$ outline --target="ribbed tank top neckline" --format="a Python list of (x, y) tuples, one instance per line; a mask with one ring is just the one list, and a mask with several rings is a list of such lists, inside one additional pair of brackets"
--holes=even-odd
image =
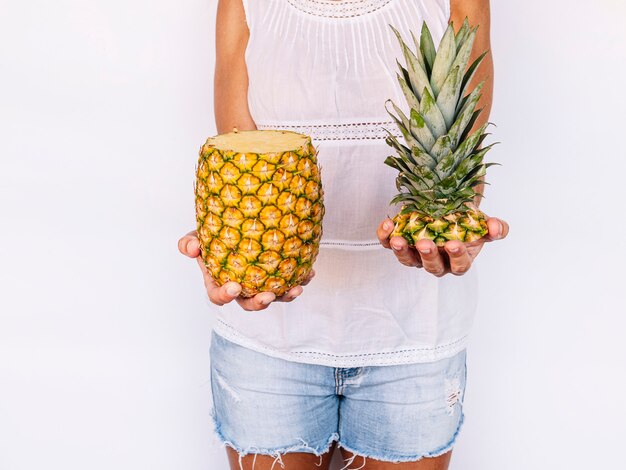
[(395, 0), (285, 0), (292, 6), (300, 11), (311, 15), (329, 18), (352, 18), (366, 15), (374, 12), (384, 7)]

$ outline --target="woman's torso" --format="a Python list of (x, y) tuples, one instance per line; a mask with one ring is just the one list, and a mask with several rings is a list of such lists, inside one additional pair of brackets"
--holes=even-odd
[(450, 13), (448, 0), (244, 0), (250, 35), (246, 56), (249, 80), (248, 103), (257, 128), (283, 128), (309, 134), (318, 148), (326, 210), (320, 254), (314, 267), (317, 275), (293, 303), (274, 303), (264, 312), (245, 312), (235, 305), (219, 309), (216, 331), (239, 344), (286, 359), (340, 366), (354, 366), (431, 361), (462, 350), (474, 316), (477, 278), (472, 270), (462, 277), (446, 276), (439, 279), (422, 270), (402, 266), (376, 239), (377, 224), (398, 211), (388, 203), (396, 192), (394, 171), (382, 162), (392, 152), (385, 142), (386, 129), (398, 136), (398, 132), (385, 109), (385, 101), (390, 98), (401, 107), (407, 107), (396, 80), (396, 59), (403, 55), (389, 24), (394, 26), (406, 40), (411, 40), (411, 30), (418, 37), (423, 20), (428, 23), (436, 45), (446, 29)]

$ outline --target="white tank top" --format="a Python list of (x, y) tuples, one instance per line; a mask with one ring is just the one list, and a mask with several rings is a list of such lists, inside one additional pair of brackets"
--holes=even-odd
[(283, 359), (341, 367), (426, 362), (450, 356), (463, 349), (475, 313), (477, 281), (475, 268), (460, 276), (447, 275), (439, 279), (421, 269), (402, 266), (391, 251), (380, 247), (375, 231), (384, 218), (398, 212), (388, 204), (396, 192), (395, 171), (382, 162), (394, 151), (385, 144), (383, 127), (399, 135), (383, 106), (389, 97), (399, 104), (405, 103), (396, 79), (396, 59), (403, 56), (389, 24), (397, 28), (407, 41), (412, 30), (418, 37), (424, 19), (438, 45), (450, 18), (449, 0), (243, 0), (251, 36), (245, 54), (249, 77), (248, 99), (251, 115), (259, 129), (288, 129), (309, 134), (318, 148), (326, 209), (320, 253), (314, 267), (316, 275), (300, 297), (290, 303), (273, 303), (262, 312), (245, 312), (235, 303), (217, 308), (216, 332), (240, 345)]

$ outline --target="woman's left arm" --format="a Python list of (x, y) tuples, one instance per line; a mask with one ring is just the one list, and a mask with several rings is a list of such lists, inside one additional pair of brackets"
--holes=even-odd
[[(478, 26), (471, 56), (469, 60), (470, 64), (486, 50), (487, 53), (477, 70), (468, 88), (473, 90), (480, 82), (484, 82), (480, 99), (475, 109), (483, 109), (473, 126), (472, 131), (476, 130), (488, 122), (493, 100), (494, 78), (494, 68), (490, 37), (490, 0), (450, 0), (450, 20), (458, 31), (466, 17), (472, 26)], [(477, 193), (483, 193), (485, 184), (481, 184), (476, 187)], [(478, 208), (481, 198), (477, 197), (474, 202)]]
[[(403, 237), (389, 237), (395, 226), (390, 218), (382, 222), (378, 228), (377, 235), (382, 245), (391, 249), (402, 264), (409, 266), (421, 267), (439, 278), (447, 273), (462, 275), (470, 269), (473, 261), (486, 242), (501, 239), (507, 236), (510, 226), (504, 221), (494, 217), (487, 218), (488, 234), (477, 241), (466, 243), (457, 240), (447, 241), (443, 248), (438, 248), (433, 241), (425, 239), (418, 241), (415, 247), (410, 247)], [(493, 80), (494, 68), (490, 40), (490, 7), (489, 0), (450, 0), (451, 11), (450, 19), (457, 31), (467, 17), (471, 26), (479, 25), (476, 35), (470, 63), (485, 51), (489, 51), (475, 73), (469, 88), (474, 88), (480, 81), (485, 81), (477, 108), (483, 110), (474, 125), (473, 130), (477, 129), (488, 121), (493, 97)], [(476, 185), (476, 191), (481, 194), (484, 190), (484, 184)], [(475, 200), (476, 207), (481, 203), (478, 196)]]

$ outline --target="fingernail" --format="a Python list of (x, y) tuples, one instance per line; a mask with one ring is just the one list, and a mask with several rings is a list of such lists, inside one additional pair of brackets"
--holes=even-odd
[(429, 254), (431, 252), (430, 248), (423, 248), (419, 250), (421, 252), (419, 253), (425, 254)]
[(231, 296), (235, 296), (239, 294), (241, 290), (238, 286), (233, 285), (229, 285), (226, 290), (227, 294)]
[(385, 221), (383, 225), (383, 228), (386, 230), (388, 230), (392, 228), (392, 223), (389, 221)]
[(393, 248), (395, 251), (399, 251), (401, 249), (401, 245), (397, 243), (391, 243), (392, 250)]
[(460, 250), (459, 249), (458, 247), (453, 247), (448, 250), (452, 253), (456, 253)]
[(499, 239), (500, 238), (501, 238), (503, 234), (503, 225), (500, 221), (499, 223), (499, 227), (497, 235)]
[(271, 303), (275, 298), (275, 296), (270, 297), (269, 295), (268, 297), (264, 297), (261, 301), (261, 302), (263, 305), (267, 305)]

